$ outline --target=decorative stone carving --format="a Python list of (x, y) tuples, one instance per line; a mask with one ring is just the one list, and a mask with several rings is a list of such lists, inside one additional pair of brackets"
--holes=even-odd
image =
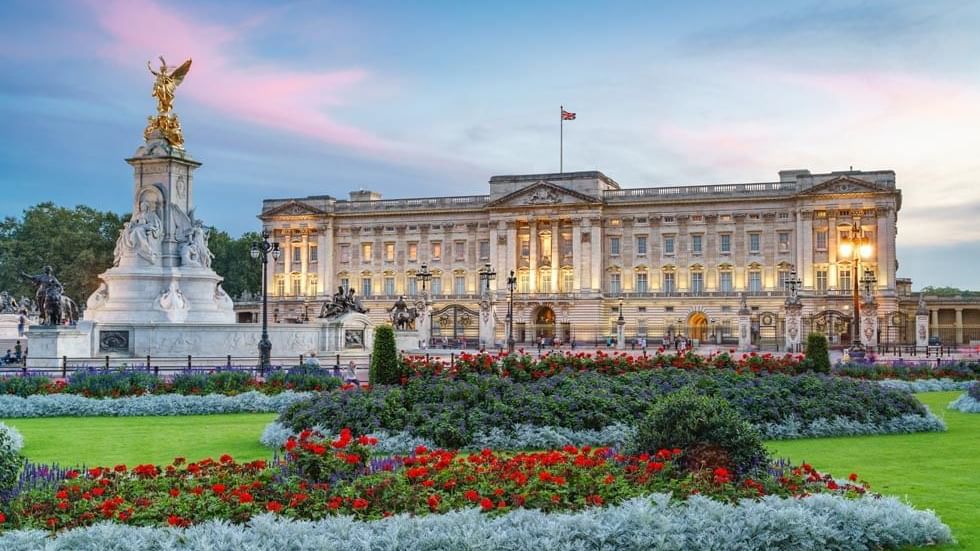
[(160, 255), (163, 227), (160, 217), (151, 207), (149, 202), (141, 200), (138, 212), (133, 214), (130, 221), (125, 225), (118, 240), (122, 242), (122, 248), (117, 241), (115, 255), (117, 264), (127, 249), (133, 251), (139, 256), (151, 264), (157, 264)]
[(180, 245), (180, 250), (182, 265), (192, 267), (199, 267), (210, 268), (214, 255), (210, 251), (208, 245), (209, 233), (200, 220), (193, 220), (192, 225), (186, 235), (185, 239)]
[(42, 325), (57, 326), (65, 322), (73, 324), (78, 320), (78, 309), (76, 304), (68, 297), (62, 294), (64, 289), (60, 281), (54, 276), (52, 266), (45, 266), (42, 274), (34, 276), (21, 272), (22, 277), (36, 286), (36, 301), (39, 306)]
[(157, 301), (156, 307), (164, 312), (168, 320), (172, 323), (181, 323), (185, 321), (190, 307), (188, 302), (179, 287), (177, 281), (171, 281), (168, 288), (163, 291)]
[(360, 298), (356, 296), (353, 288), (346, 290), (342, 287), (338, 287), (338, 292), (334, 294), (331, 301), (324, 304), (318, 317), (321, 318), (333, 318), (347, 313), (354, 312), (366, 314), (369, 310), (363, 306)]
[(15, 314), (19, 312), (18, 304), (14, 298), (6, 291), (2, 291), (0, 294), (0, 314)]
[(553, 204), (561, 202), (561, 196), (556, 190), (545, 187), (540, 187), (527, 197), (526, 202), (533, 205), (540, 204)]
[(96, 309), (102, 306), (108, 300), (109, 292), (108, 287), (105, 282), (101, 282), (99, 287), (88, 299), (86, 304), (88, 309)]
[(129, 352), (130, 342), (129, 331), (123, 330), (104, 330), (99, 332), (99, 348), (100, 352), (118, 353), (125, 353)]
[(393, 326), (397, 330), (415, 330), (415, 322), (418, 316), (417, 310), (413, 307), (409, 307), (404, 298), (404, 296), (400, 296), (393, 306), (387, 309)]

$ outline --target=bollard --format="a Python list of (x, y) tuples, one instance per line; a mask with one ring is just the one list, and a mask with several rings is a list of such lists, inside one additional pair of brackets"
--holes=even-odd
[(107, 371), (110, 367), (110, 358), (107, 354), (105, 357), (105, 368)]
[(226, 356), (226, 367), (229, 369), (231, 369), (231, 356), (230, 354)]
[(146, 368), (148, 372), (151, 368), (151, 357), (152, 356), (148, 355), (146, 357)]
[(300, 366), (304, 365), (304, 356), (305, 355), (301, 354), (299, 356), (299, 364)]
[(66, 378), (67, 376), (67, 356), (63, 356), (62, 359), (62, 378)]
[(451, 355), (450, 368), (453, 369), (454, 367), (455, 356), (454, 353), (451, 353)]
[(187, 357), (187, 370), (190, 371), (192, 370), (192, 357), (193, 356), (189, 355)]

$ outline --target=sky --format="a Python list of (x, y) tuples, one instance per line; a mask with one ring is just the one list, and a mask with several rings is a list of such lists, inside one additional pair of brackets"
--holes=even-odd
[(197, 216), (234, 234), (257, 229), (261, 199), (327, 194), (343, 198), (354, 189), (380, 190), (386, 198), (487, 193), (491, 175), (558, 171), (559, 105), (579, 115), (565, 126), (564, 170), (600, 170), (626, 187), (774, 181), (780, 169), (841, 170), (894, 170), (904, 198), (898, 218), (899, 277), (912, 277), (916, 289), (926, 285), (980, 288), (980, 1), (581, 2), (360, 1), (3, 0), (0, 13), (0, 216), (14, 216), (42, 200), (128, 213), (132, 207), (132, 173), (124, 161), (140, 145), (146, 118), (156, 110), (146, 61), (163, 55), (172, 66), (193, 57), (193, 67), (175, 97), (189, 153), (204, 163), (196, 176)]

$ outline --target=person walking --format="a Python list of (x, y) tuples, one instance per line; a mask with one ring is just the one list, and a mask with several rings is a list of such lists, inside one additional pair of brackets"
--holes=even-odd
[(356, 364), (354, 360), (351, 360), (347, 366), (347, 370), (345, 382), (356, 385), (359, 385), (359, 381), (356, 374)]
[(21, 344), (19, 340), (15, 342), (14, 352), (14, 356), (17, 363), (20, 363), (23, 357), (23, 352)]

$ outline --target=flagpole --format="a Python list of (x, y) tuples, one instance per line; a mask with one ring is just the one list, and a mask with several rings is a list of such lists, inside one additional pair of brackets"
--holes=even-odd
[(560, 169), (559, 174), (563, 173), (563, 128), (564, 114), (563, 104), (560, 107)]

